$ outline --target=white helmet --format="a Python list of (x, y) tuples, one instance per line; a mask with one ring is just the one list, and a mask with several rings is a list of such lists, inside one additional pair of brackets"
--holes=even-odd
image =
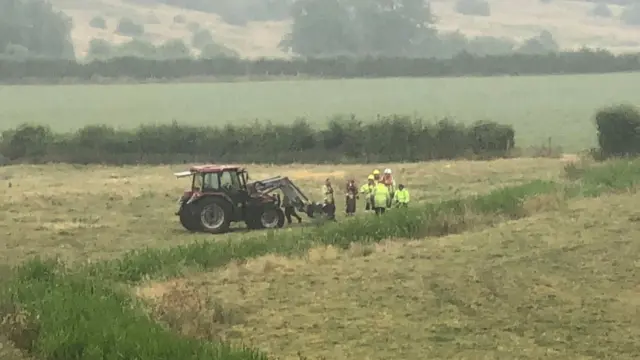
[(384, 174), (391, 174), (392, 172), (390, 168), (387, 168), (384, 170)]

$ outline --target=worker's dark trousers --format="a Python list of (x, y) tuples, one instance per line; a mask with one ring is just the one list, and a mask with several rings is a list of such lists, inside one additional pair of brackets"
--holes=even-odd
[(328, 218), (328, 219), (333, 220), (335, 219), (335, 214), (336, 208), (335, 204), (325, 204), (323, 208)]
[(292, 222), (292, 216), (296, 218), (300, 224), (301, 220), (302, 221), (301, 217), (297, 214), (294, 207), (288, 207), (288, 206), (284, 208), (285, 217), (286, 217), (288, 224), (291, 224)]
[(375, 209), (375, 213), (376, 215), (380, 215), (385, 213), (386, 209), (385, 207), (376, 207)]
[(354, 214), (356, 211), (356, 207), (357, 201), (355, 195), (352, 195), (352, 197), (347, 196), (346, 199), (346, 204), (345, 210), (346, 214), (350, 216)]

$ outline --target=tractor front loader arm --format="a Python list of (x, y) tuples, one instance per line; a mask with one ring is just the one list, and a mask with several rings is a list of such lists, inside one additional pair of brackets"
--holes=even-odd
[(322, 211), (322, 206), (313, 203), (288, 177), (277, 176), (272, 178), (256, 181), (251, 184), (258, 193), (266, 195), (276, 190), (281, 190), (284, 195), (288, 197), (293, 205), (297, 210), (305, 213), (310, 217), (317, 213)]

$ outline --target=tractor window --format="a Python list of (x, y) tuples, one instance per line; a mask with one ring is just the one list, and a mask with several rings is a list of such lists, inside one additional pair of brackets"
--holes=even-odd
[(222, 187), (230, 188), (230, 189), (234, 190), (238, 190), (242, 187), (240, 187), (240, 183), (238, 177), (238, 173), (234, 171), (235, 172), (233, 172), (226, 171), (221, 174), (221, 183)]
[(205, 173), (204, 176), (204, 183), (203, 190), (218, 190), (220, 187), (220, 185), (218, 177), (218, 173)]
[(195, 174), (194, 176), (192, 188), (196, 191), (201, 191), (202, 189), (202, 174)]

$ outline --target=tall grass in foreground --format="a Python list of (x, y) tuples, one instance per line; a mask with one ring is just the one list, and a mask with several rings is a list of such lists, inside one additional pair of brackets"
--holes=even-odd
[(42, 359), (53, 360), (68, 360), (93, 359), (116, 360), (135, 359), (176, 360), (180, 359), (207, 360), (223, 359), (227, 360), (266, 359), (265, 355), (251, 349), (233, 348), (223, 343), (211, 343), (177, 336), (151, 319), (137, 307), (130, 296), (109, 286), (107, 282), (78, 273), (68, 273), (59, 263), (32, 261), (20, 268), (14, 281), (2, 294), (1, 309), (4, 313), (2, 327), (3, 332), (20, 348)]
[[(494, 223), (502, 219), (516, 219), (527, 215), (526, 201), (536, 196), (557, 192), (574, 196), (599, 194), (605, 191), (629, 190), (640, 182), (640, 162), (621, 161), (594, 167), (576, 169), (572, 174), (577, 181), (569, 185), (569, 191), (563, 185), (551, 182), (535, 181), (524, 185), (500, 189), (485, 195), (425, 205), (416, 204), (414, 208), (391, 212), (380, 218), (360, 218), (308, 230), (297, 236), (283, 231), (258, 234), (239, 240), (203, 242), (164, 250), (150, 249), (130, 252), (121, 259), (74, 269), (67, 269), (61, 264), (50, 261), (33, 260), (15, 269), (14, 277), (0, 288), (0, 316), (3, 320), (1, 329), (21, 348), (43, 359), (52, 360), (134, 359), (143, 360), (266, 359), (266, 355), (248, 349), (184, 338), (170, 332), (154, 322), (138, 307), (130, 294), (119, 290), (115, 281), (135, 282), (145, 279), (179, 274), (186, 266), (207, 269), (223, 266), (233, 260), (240, 260), (271, 253), (287, 255), (301, 254), (313, 246), (328, 244), (347, 248), (352, 242), (368, 243), (390, 238), (421, 238), (460, 232), (482, 223)], [(574, 171), (567, 167), (568, 174)]]

